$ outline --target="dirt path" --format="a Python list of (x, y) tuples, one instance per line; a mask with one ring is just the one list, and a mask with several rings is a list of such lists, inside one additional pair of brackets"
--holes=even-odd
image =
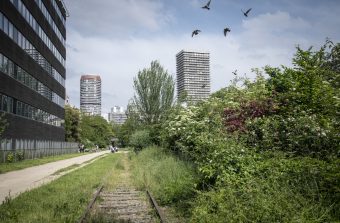
[(134, 188), (131, 182), (130, 169), (129, 167), (128, 154), (124, 154), (124, 155), (121, 161), (121, 171), (115, 171), (115, 182), (110, 182), (110, 179), (107, 180), (106, 185), (104, 185), (104, 190), (100, 194), (99, 198), (95, 205), (91, 214), (91, 218), (96, 222), (96, 220), (100, 219), (104, 222), (129, 222), (148, 223), (159, 222), (151, 205), (146, 195), (145, 191), (139, 191)]
[(57, 171), (69, 167), (73, 165), (79, 165), (102, 155), (109, 153), (109, 151), (103, 151), (69, 159), (63, 160), (32, 167), (21, 170), (9, 172), (4, 174), (0, 174), (0, 205), (10, 193), (11, 198), (15, 197), (21, 193), (26, 191), (40, 186), (45, 183), (47, 183), (59, 177), (64, 174), (52, 175)]

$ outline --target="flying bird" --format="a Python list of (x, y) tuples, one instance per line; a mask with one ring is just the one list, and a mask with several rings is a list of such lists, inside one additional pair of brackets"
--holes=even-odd
[(224, 36), (226, 36), (228, 32), (232, 31), (227, 27), (224, 29)]
[(205, 88), (207, 84), (204, 84), (200, 87)]
[(231, 73), (235, 74), (233, 75), (237, 75), (237, 69)]
[(201, 8), (205, 9), (210, 10), (210, 4), (211, 0), (209, 0), (207, 4)]
[(200, 31), (201, 33), (201, 30), (200, 30), (194, 30), (192, 33), (192, 38), (194, 35), (198, 35)]
[(242, 10), (241, 10), (246, 18), (247, 16), (248, 18), (248, 13), (250, 12), (252, 8), (250, 8), (245, 12)]

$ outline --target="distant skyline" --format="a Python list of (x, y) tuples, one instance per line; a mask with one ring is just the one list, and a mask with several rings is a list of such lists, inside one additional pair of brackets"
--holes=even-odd
[[(176, 54), (181, 50), (205, 51), (210, 53), (211, 73), (211, 93), (229, 85), (230, 81), (234, 76), (232, 72), (237, 69), (239, 75), (247, 74), (248, 77), (252, 77), (251, 68), (261, 68), (266, 65), (277, 66), (281, 65), (291, 66), (291, 60), (298, 44), (305, 49), (313, 45), (317, 50), (325, 41), (328, 36), (333, 42), (340, 42), (340, 21), (337, 17), (340, 13), (340, 1), (336, 0), (317, 1), (313, 0), (298, 0), (294, 1), (284, 0), (273, 1), (269, 0), (254, 1), (246, 0), (241, 1), (217, 0), (211, 0), (210, 10), (201, 9), (208, 0), (174, 0), (170, 1), (160, 0), (135, 0), (123, 1), (101, 0), (64, 0), (70, 15), (67, 19), (67, 51), (66, 66), (67, 70), (66, 91), (72, 105), (79, 107), (79, 80), (81, 75), (92, 73), (101, 73), (102, 85), (102, 114), (107, 114), (114, 105), (126, 107), (129, 99), (133, 97), (133, 78), (137, 75), (138, 71), (150, 66), (151, 61), (156, 60), (175, 78), (176, 74)], [(202, 30), (199, 34), (191, 37), (192, 31), (196, 29)], [(227, 27), (231, 29), (225, 38), (223, 30)], [(245, 11), (252, 8), (246, 18), (241, 10)]]

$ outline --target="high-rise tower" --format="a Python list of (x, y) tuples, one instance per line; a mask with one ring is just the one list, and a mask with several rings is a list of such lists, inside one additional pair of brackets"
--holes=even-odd
[(80, 81), (80, 110), (85, 113), (87, 114), (94, 115), (101, 115), (101, 79), (99, 75), (82, 75)]
[(186, 102), (196, 102), (202, 100), (207, 99), (210, 93), (210, 60), (209, 53), (203, 52), (186, 51), (182, 50), (176, 56), (177, 87), (177, 94), (178, 100), (183, 100), (184, 97)]
[(67, 12), (65, 6), (61, 0), (37, 0), (33, 1), (21, 0), (0, 0), (0, 113), (5, 113), (5, 118), (8, 124), (2, 137), (10, 139), (46, 140), (61, 141), (65, 141), (65, 131), (63, 126), (65, 115), (64, 105), (65, 101), (65, 82), (66, 74), (65, 70), (66, 50), (65, 44), (66, 34), (66, 28), (65, 24)]

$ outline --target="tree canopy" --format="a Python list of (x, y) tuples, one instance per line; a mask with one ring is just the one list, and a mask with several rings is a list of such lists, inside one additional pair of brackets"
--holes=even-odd
[(137, 77), (134, 78), (134, 85), (135, 93), (133, 101), (136, 109), (139, 115), (142, 122), (146, 124), (153, 124), (158, 123), (160, 119), (165, 113), (168, 110), (172, 107), (174, 100), (174, 86), (175, 84), (172, 76), (162, 67), (158, 61), (151, 61), (151, 68), (146, 68), (141, 71), (139, 71)]
[(81, 114), (78, 108), (72, 107), (68, 105), (65, 105), (65, 127), (66, 141), (71, 142), (79, 142), (80, 140), (80, 131), (81, 133), (80, 124), (80, 116)]
[(109, 144), (112, 137), (113, 136), (112, 127), (103, 117), (99, 116), (93, 116), (83, 115), (81, 118), (81, 125), (80, 123), (81, 132), (80, 137), (81, 135), (81, 142), (86, 145), (84, 146), (91, 147), (97, 145), (100, 147), (104, 147)]

